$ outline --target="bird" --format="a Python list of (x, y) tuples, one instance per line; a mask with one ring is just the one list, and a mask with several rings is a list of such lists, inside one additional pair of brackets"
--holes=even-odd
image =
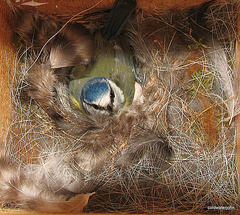
[(92, 61), (88, 64), (82, 64), (74, 67), (70, 75), (69, 92), (69, 98), (73, 108), (75, 108), (87, 114), (94, 115), (98, 114), (107, 115), (111, 115), (117, 113), (120, 109), (128, 106), (132, 103), (134, 96), (136, 78), (136, 74), (134, 60), (131, 50), (126, 37), (122, 32), (122, 30), (126, 23), (129, 17), (136, 8), (136, 1), (116, 0), (109, 16), (107, 23), (103, 29), (95, 33), (94, 39), (95, 43), (95, 53)]

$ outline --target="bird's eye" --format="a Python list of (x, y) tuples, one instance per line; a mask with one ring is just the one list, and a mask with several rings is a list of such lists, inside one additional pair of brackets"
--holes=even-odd
[(112, 106), (108, 105), (107, 108), (108, 111), (113, 112), (113, 110)]
[(115, 95), (112, 89), (111, 88), (110, 95), (110, 99), (112, 104), (113, 104), (115, 96)]
[(92, 107), (97, 110), (99, 109), (99, 106), (94, 104), (92, 104)]
[(115, 95), (113, 91), (111, 90), (110, 94), (110, 98), (113, 99), (115, 98)]

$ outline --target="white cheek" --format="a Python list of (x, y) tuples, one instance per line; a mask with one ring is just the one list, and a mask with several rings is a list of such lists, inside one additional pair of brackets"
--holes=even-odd
[(106, 107), (111, 103), (110, 96), (110, 89), (109, 92), (103, 96), (102, 96), (95, 102), (93, 103), (95, 104), (102, 107)]
[[(85, 109), (89, 114), (94, 115), (100, 114), (103, 115), (110, 115), (110, 113), (104, 110), (98, 110), (91, 106), (84, 103), (83, 104), (83, 105)], [(97, 105), (95, 101), (94, 104), (96, 104)]]
[(95, 115), (99, 114), (104, 115), (110, 115), (110, 113), (105, 110), (98, 110), (90, 106), (87, 106), (86, 109), (91, 115)]
[[(92, 102), (92, 104), (102, 107), (106, 108), (111, 102), (110, 97), (110, 92), (107, 93), (96, 100), (97, 101)], [(88, 112), (93, 115), (95, 114), (99, 114), (100, 113), (104, 115), (109, 115), (109, 113), (107, 111), (103, 110), (98, 110), (91, 106), (83, 102), (83, 105), (84, 107), (87, 111)]]

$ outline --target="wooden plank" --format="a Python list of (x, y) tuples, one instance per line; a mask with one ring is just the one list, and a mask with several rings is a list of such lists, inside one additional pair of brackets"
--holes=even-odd
[[(10, 88), (10, 83), (12, 75), (12, 68), (14, 60), (14, 51), (10, 43), (12, 34), (9, 22), (11, 18), (11, 11), (7, 6), (5, 1), (0, 1), (0, 69), (0, 93), (1, 97), (0, 108), (0, 137), (4, 137), (6, 135), (9, 122), (11, 118), (11, 111)], [(53, 14), (73, 14), (78, 12), (84, 10), (91, 8), (95, 9), (98, 8), (104, 8), (111, 7), (113, 0), (107, 0), (99, 1), (101, 0), (83, 1), (75, 1), (57, 0), (53, 1), (45, 0), (38, 0), (38, 2), (47, 3), (40, 6), (34, 7), (38, 10), (46, 13)], [(163, 1), (155, 0), (138, 0), (138, 7), (148, 10), (153, 10), (157, 8), (159, 10), (163, 10), (167, 8), (177, 7), (180, 8), (187, 7), (202, 3), (207, 0), (186, 0), (182, 1), (176, 0), (161, 0)], [(237, 118), (237, 157), (238, 171), (240, 174), (240, 114)], [(38, 213), (20, 211), (18, 210), (1, 210), (0, 214), (19, 214), (25, 215), (36, 214)], [(239, 62), (237, 68), (240, 72), (240, 64)], [(110, 215), (110, 213), (103, 213), (100, 215)], [(26, 5), (22, 7), (29, 8), (34, 8)], [(15, 0), (11, 0), (13, 4), (17, 4)], [(240, 53), (240, 44), (239, 42), (238, 47), (239, 51), (237, 52)], [(89, 213), (86, 215), (99, 215)], [(175, 213), (180, 215), (185, 213)], [(21, 0), (18, 4), (23, 3)], [(240, 25), (240, 17), (239, 19), (239, 27)], [(240, 62), (240, 55), (238, 58)], [(115, 215), (113, 212), (111, 215)], [(169, 214), (168, 212), (163, 214)], [(26, 3), (27, 1), (23, 1)], [(240, 188), (240, 181), (239, 186)]]
[[(42, 213), (30, 212), (26, 212), (19, 210), (0, 210), (0, 214), (17, 215), (52, 215), (48, 213)], [(81, 215), (119, 215), (123, 214), (123, 215), (126, 213), (81, 213)], [(203, 214), (195, 213), (190, 213), (183, 212), (179, 213), (175, 213), (173, 214), (176, 215), (201, 215)], [(174, 213), (167, 212), (163, 213), (157, 213), (160, 215), (171, 215)], [(66, 215), (74, 215), (72, 214), (63, 214)], [(53, 214), (56, 215), (63, 215), (61, 214)], [(140, 215), (138, 214), (130, 214), (133, 215)], [(220, 214), (223, 215), (225, 214)]]
[[(236, 143), (236, 157), (237, 161), (238, 179), (238, 183), (239, 197), (240, 195), (240, 117), (239, 110), (238, 106), (237, 109), (236, 107), (238, 114), (236, 117), (236, 130), (237, 134)], [(237, 41), (236, 60), (236, 80), (235, 78), (236, 94), (237, 98), (236, 99), (237, 103), (235, 104), (240, 107), (240, 100), (239, 102), (240, 94), (240, 39), (239, 37)], [(238, 38), (240, 34), (240, 3), (238, 3)]]
[(11, 43), (12, 34), (11, 27), (11, 17), (12, 13), (5, 1), (0, 1), (0, 93), (1, 97), (0, 108), (0, 140), (1, 144), (3, 142), (1, 140), (5, 138), (7, 134), (8, 128), (11, 118), (11, 105), (10, 92), (11, 84), (13, 73), (13, 64), (15, 56), (14, 53)]
[[(113, 4), (114, 0), (93, 0), (89, 1), (75, 0), (38, 0), (38, 4), (33, 5), (33, 1), (28, 0), (26, 1), (19, 1), (11, 0), (12, 6), (20, 6), (27, 9), (36, 9), (47, 14), (68, 15), (73, 15), (85, 10), (89, 12), (92, 10), (97, 10), (102, 9), (111, 8), (112, 4)], [(183, 8), (192, 6), (200, 4), (209, 0), (137, 0), (138, 8), (150, 11), (160, 10), (164, 10), (170, 8)]]
[(239, 197), (240, 195), (240, 116), (239, 114), (236, 118), (237, 124), (236, 122), (237, 136), (236, 151), (237, 166), (238, 174), (237, 172), (238, 176), (238, 183)]

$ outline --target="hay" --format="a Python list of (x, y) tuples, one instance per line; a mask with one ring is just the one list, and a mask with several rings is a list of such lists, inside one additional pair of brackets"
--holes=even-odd
[[(34, 60), (29, 55), (35, 56), (29, 47), (21, 53), (16, 61), (16, 69), (13, 84), (12, 99), (15, 108), (6, 151), (8, 165), (14, 165), (27, 177), (39, 177), (31, 182), (41, 190), (49, 192), (58, 199), (66, 199), (78, 192), (95, 192), (85, 210), (97, 212), (102, 211), (115, 211), (141, 213), (176, 212), (183, 211), (203, 213), (207, 212), (230, 213), (236, 210), (239, 205), (238, 201), (237, 174), (235, 153), (236, 143), (236, 134), (234, 116), (234, 74), (237, 8), (235, 1), (222, 1), (211, 5), (205, 14), (207, 31), (194, 23), (187, 17), (189, 11), (170, 10), (161, 13), (157, 12), (150, 14), (139, 10), (129, 23), (126, 30), (130, 42), (133, 47), (136, 59), (139, 77), (143, 85), (143, 101), (133, 105), (127, 109), (129, 115), (122, 111), (115, 119), (109, 119), (108, 124), (102, 119), (96, 123), (105, 127), (94, 132), (90, 131), (77, 136), (58, 129), (49, 117), (36, 101), (26, 96), (29, 85), (25, 78)], [(93, 155), (85, 145), (90, 143), (89, 137), (94, 135), (98, 141), (106, 141), (106, 147), (104, 144), (103, 160)], [(77, 20), (93, 30), (103, 26), (101, 22), (94, 23), (93, 15), (86, 18), (81, 17)], [(36, 209), (30, 205), (33, 198), (37, 203), (38, 199), (30, 196), (27, 199), (16, 199), (20, 206)], [(64, 87), (57, 91), (63, 105), (66, 101), (66, 89)], [(77, 188), (70, 191), (69, 185), (77, 181), (81, 184)], [(171, 147), (173, 151), (173, 157), (169, 161), (164, 154), (171, 153)], [(92, 171), (86, 171), (93, 166), (97, 168)], [(57, 18), (64, 22), (68, 17)], [(169, 142), (170, 146), (164, 146), (165, 142)], [(84, 169), (85, 175), (78, 169)], [(150, 133), (155, 135), (146, 137)], [(29, 183), (25, 185), (30, 187)]]

